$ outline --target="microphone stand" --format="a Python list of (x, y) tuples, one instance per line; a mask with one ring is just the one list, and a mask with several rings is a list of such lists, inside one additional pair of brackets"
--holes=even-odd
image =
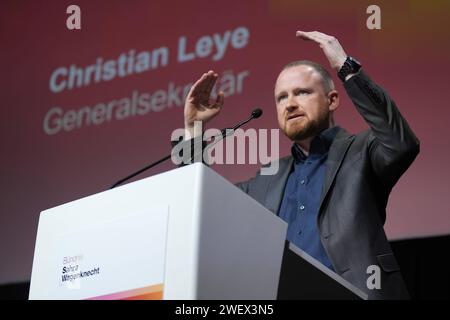
[[(232, 128), (228, 128), (222, 129), (220, 134), (215, 137), (213, 142), (205, 148), (210, 147), (234, 132), (238, 128), (255, 118), (259, 118), (262, 114), (262, 109), (255, 109), (251, 115), (248, 119), (243, 121)], [(112, 189), (122, 184), (126, 181), (155, 166), (171, 158), (172, 153), (157, 161), (150, 164), (129, 175), (113, 184), (109, 189)], [(195, 158), (196, 153), (191, 159)], [(219, 141), (218, 138), (222, 138)], [(192, 140), (188, 140), (189, 143)]]

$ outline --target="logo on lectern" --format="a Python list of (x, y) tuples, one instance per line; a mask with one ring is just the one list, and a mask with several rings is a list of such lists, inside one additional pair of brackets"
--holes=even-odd
[(60, 285), (68, 288), (69, 289), (81, 289), (81, 280), (87, 278), (101, 274), (100, 273), (100, 267), (87, 268), (83, 269), (81, 265), (83, 261), (83, 254), (77, 255), (64, 257), (62, 262), (63, 266), (62, 269)]

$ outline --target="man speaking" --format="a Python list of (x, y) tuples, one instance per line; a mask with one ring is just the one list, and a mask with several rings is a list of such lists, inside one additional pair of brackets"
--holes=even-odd
[[(238, 184), (241, 189), (288, 223), (287, 239), (332, 270), (366, 293), (370, 299), (396, 299), (409, 298), (397, 263), (383, 229), (386, 217), (386, 206), (391, 189), (411, 164), (419, 152), (419, 142), (391, 98), (365, 74), (357, 60), (347, 55), (336, 38), (322, 33), (297, 31), (296, 36), (301, 39), (313, 41), (319, 45), (343, 84), (348, 95), (370, 129), (354, 136), (334, 123), (334, 112), (339, 108), (339, 97), (330, 74), (320, 65), (310, 61), (295, 61), (286, 65), (277, 78), (274, 91), (279, 127), (292, 142), (292, 154), (278, 160), (279, 171), (274, 175), (258, 175), (248, 181)], [(184, 112), (186, 139), (193, 137), (194, 121), (207, 122), (220, 112), (224, 102), (223, 93), (218, 93), (216, 101), (210, 102), (210, 95), (218, 75), (209, 70), (192, 87), (187, 97)], [(367, 267), (377, 265), (381, 272), (381, 287), (375, 289), (367, 287)]]

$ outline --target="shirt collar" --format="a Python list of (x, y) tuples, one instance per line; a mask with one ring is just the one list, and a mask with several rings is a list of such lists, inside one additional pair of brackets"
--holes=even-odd
[[(309, 156), (318, 155), (318, 156), (323, 155), (327, 153), (336, 135), (341, 128), (338, 126), (334, 126), (326, 129), (322, 131), (312, 140), (310, 148)], [(301, 149), (297, 143), (294, 143), (291, 149), (292, 154), (294, 158), (295, 162), (301, 162), (305, 161), (307, 157)]]

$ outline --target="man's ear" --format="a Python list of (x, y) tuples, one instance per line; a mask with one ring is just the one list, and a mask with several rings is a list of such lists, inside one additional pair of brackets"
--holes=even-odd
[(337, 91), (335, 90), (331, 90), (328, 94), (329, 111), (333, 111), (337, 109), (339, 105), (339, 95)]

